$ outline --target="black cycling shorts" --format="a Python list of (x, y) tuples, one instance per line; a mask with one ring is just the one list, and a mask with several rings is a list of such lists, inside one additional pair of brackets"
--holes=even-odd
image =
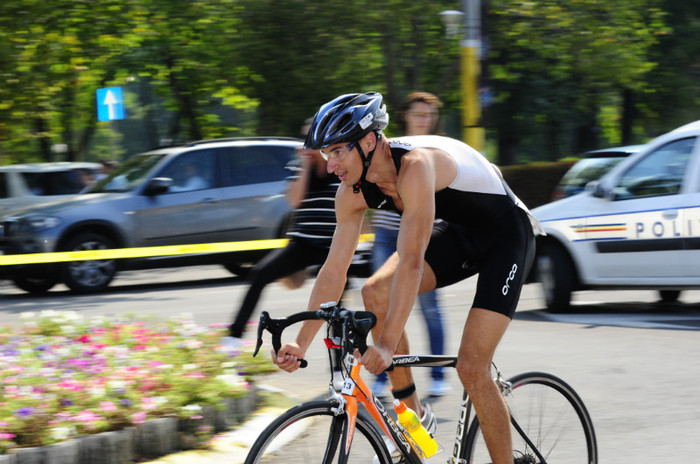
[(527, 213), (517, 206), (508, 217), (500, 221), (501, 226), (492, 233), (478, 235), (471, 233), (463, 226), (443, 221), (439, 222), (434, 226), (430, 241), (425, 254), (425, 259), (435, 274), (439, 288), (461, 281), (475, 274), (479, 274), (474, 300), (472, 306), (494, 311), (512, 318), (519, 300), (521, 289), (533, 263), (535, 252), (535, 239)]

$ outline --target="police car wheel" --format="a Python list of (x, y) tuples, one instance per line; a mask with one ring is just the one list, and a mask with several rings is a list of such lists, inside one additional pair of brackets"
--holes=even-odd
[(572, 293), (575, 287), (576, 279), (572, 263), (567, 253), (560, 246), (551, 244), (544, 247), (543, 251), (538, 258), (537, 268), (539, 274), (538, 279), (542, 284), (545, 302), (548, 310), (554, 312), (565, 312), (569, 310)]

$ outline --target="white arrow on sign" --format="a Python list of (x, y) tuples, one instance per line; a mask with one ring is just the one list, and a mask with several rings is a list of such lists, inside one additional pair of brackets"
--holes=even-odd
[(116, 117), (115, 112), (115, 107), (119, 102), (115, 97), (111, 90), (107, 90), (103, 104), (108, 107), (109, 120), (113, 120)]

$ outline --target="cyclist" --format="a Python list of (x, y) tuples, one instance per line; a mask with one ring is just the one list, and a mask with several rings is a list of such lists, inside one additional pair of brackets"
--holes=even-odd
[[(388, 123), (388, 115), (380, 93), (342, 95), (322, 106), (315, 116), (305, 143), (306, 147), (320, 149), (328, 161), (328, 169), (342, 180), (336, 195), (337, 226), (328, 256), (319, 273), (311, 294), (309, 308), (317, 309), (321, 303), (339, 299), (358, 238), (366, 208), (393, 210), (402, 214), (396, 252), (363, 284), (362, 295), (366, 309), (375, 313), (378, 321), (373, 331), (374, 345), (369, 347), (360, 360), (369, 372), (378, 374), (390, 366), (394, 354), (409, 354), (404, 328), (417, 294), (455, 283), (479, 272), (475, 297), (467, 316), (458, 354), (458, 375), (474, 404), (494, 464), (513, 463), (508, 411), (498, 389), (491, 376), (491, 361), (496, 348), (511, 321), (524, 281), (534, 258), (534, 233), (541, 233), (541, 227), (502, 179), (500, 172), (475, 150), (458, 140), (440, 136), (416, 136), (388, 139), (381, 133)], [(273, 360), (282, 370), (295, 371), (322, 322), (306, 320), (293, 343), (283, 345)], [(395, 397), (402, 399), (434, 429), (432, 414), (419, 400), (410, 369), (394, 369), (389, 375)], [(436, 217), (443, 220), (434, 226)]]

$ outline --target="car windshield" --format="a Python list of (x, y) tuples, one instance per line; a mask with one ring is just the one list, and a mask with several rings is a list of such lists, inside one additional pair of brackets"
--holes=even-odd
[(624, 159), (624, 157), (613, 157), (607, 158), (603, 157), (601, 158), (593, 158), (583, 159), (579, 161), (565, 174), (560, 183), (561, 186), (578, 187), (583, 187), (588, 183), (601, 177)]
[(99, 181), (87, 191), (89, 193), (120, 192), (129, 191), (137, 187), (146, 180), (149, 173), (152, 169), (165, 155), (162, 154), (158, 155), (145, 155), (132, 157), (119, 166), (115, 171), (105, 178)]

